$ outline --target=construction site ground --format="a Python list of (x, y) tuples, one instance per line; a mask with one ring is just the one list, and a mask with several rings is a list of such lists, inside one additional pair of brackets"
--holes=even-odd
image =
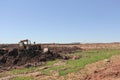
[[(41, 66), (35, 67), (24, 68), (18, 69), (14, 69), (9, 71), (5, 71), (0, 73), (0, 80), (120, 80), (120, 50), (89, 50), (91, 51), (86, 51), (78, 53), (73, 54), (69, 54), (69, 56), (75, 56), (68, 60), (58, 59), (52, 61), (48, 61)], [(81, 54), (85, 54), (86, 55), (81, 55)], [(76, 56), (79, 56), (77, 59)], [(106, 54), (103, 54), (104, 53)]]

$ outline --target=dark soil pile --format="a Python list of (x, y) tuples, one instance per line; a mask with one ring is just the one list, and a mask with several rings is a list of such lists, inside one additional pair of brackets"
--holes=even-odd
[(33, 65), (37, 66), (37, 64), (35, 63), (40, 62), (44, 62), (48, 60), (52, 60), (56, 58), (55, 57), (51, 52), (42, 53), (41, 51), (26, 51), (18, 53), (18, 50), (17, 49), (13, 49), (12, 51), (2, 54), (0, 53), (1, 54), (0, 57), (0, 69), (8, 69), (13, 67), (14, 66), (22, 66), (26, 64), (31, 63), (31, 65)]
[(44, 53), (43, 51), (39, 50), (28, 50), (20, 51), (19, 53), (18, 48), (14, 48), (11, 50), (7, 50), (1, 49), (0, 52), (0, 70), (2, 71), (11, 69), (16, 67), (17, 66), (21, 67), (20, 66), (24, 67), (29, 66), (38, 66), (42, 65), (40, 64), (49, 60), (53, 60), (57, 58), (64, 59), (62, 55), (61, 57), (62, 54), (67, 54), (75, 52), (79, 50), (80, 51), (82, 50), (79, 48), (73, 47), (69, 48), (71, 47), (52, 47), (48, 49), (50, 50), (49, 51)]

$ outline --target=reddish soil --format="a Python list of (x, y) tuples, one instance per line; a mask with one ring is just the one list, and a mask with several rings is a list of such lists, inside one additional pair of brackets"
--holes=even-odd
[[(101, 68), (99, 68), (95, 70), (93, 70), (93, 73), (89, 75), (84, 79), (87, 80), (120, 80), (120, 59), (119, 61), (120, 57), (120, 56), (117, 56), (115, 57), (110, 60), (111, 62), (108, 61), (106, 64), (107, 65)], [(100, 63), (100, 65), (101, 65), (101, 64)]]

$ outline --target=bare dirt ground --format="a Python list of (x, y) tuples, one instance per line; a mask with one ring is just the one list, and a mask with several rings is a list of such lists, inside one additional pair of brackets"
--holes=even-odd
[(79, 71), (75, 73), (70, 73), (64, 76), (61, 76), (57, 75), (57, 72), (54, 72), (53, 75), (49, 76), (43, 75), (39, 72), (37, 71), (23, 74), (13, 75), (12, 75), (5, 77), (0, 78), (0, 80), (9, 80), (14, 77), (26, 76), (29, 77), (31, 76), (34, 77), (35, 80), (120, 80), (120, 62), (119, 58), (120, 60), (120, 55), (118, 56), (114, 56), (109, 59), (102, 60), (95, 63), (90, 64), (86, 65), (84, 69), (82, 69)]
[[(92, 66), (91, 67), (90, 69), (93, 71), (90, 72), (93, 72), (89, 75), (86, 75), (88, 76), (84, 79), (87, 80), (120, 80), (120, 59), (119, 61), (120, 57), (120, 56), (117, 56), (113, 57), (109, 60), (107, 60), (107, 59), (101, 62), (98, 62), (92, 65), (94, 65), (95, 65), (93, 68), (92, 70)], [(94, 67), (98, 67), (99, 68), (94, 68)]]

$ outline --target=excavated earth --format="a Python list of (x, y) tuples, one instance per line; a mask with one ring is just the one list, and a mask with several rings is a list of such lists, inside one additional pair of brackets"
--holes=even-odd
[(64, 59), (69, 59), (69, 57), (65, 56), (63, 56), (63, 54), (67, 54), (72, 53), (77, 51), (81, 51), (81, 49), (76, 47), (50, 47), (48, 52), (45, 52), (45, 53), (41, 50), (32, 50), (26, 51), (28, 50), (19, 52), (18, 51), (17, 45), (11, 45), (7, 46), (2, 46), (2, 48), (8, 49), (4, 51), (0, 50), (0, 72), (7, 70), (13, 69), (16, 68), (21, 68), (33, 66), (39, 66), (43, 64), (47, 61), (49, 60), (53, 60), (57, 58)]

